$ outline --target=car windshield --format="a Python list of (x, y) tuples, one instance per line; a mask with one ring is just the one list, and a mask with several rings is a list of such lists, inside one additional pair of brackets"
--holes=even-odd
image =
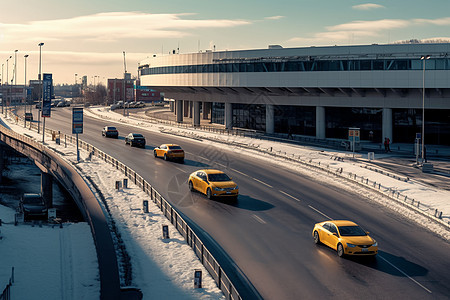
[(107, 130), (114, 131), (117, 129), (114, 127), (107, 127)]
[(209, 181), (214, 182), (226, 181), (230, 181), (231, 180), (226, 174), (222, 173), (217, 173), (219, 174), (209, 174), (208, 177)]
[(179, 146), (169, 146), (169, 149), (172, 150), (179, 150), (182, 148)]
[(357, 226), (340, 226), (339, 229), (341, 236), (364, 236), (368, 235), (366, 233), (361, 227)]
[(24, 201), (23, 202), (27, 204), (42, 204), (42, 199), (40, 197), (36, 196), (31, 196), (33, 197), (24, 197)]

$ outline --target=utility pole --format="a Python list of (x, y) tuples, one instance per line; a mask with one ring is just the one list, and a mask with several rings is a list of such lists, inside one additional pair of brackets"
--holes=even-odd
[(125, 51), (123, 51), (124, 63), (124, 71), (123, 88), (123, 114), (125, 117), (126, 113), (125, 103), (126, 101), (126, 72), (127, 74), (126, 67), (126, 62)]

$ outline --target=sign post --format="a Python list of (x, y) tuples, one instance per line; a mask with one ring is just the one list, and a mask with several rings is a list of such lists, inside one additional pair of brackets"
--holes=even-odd
[(83, 108), (79, 108), (75, 107), (72, 110), (72, 134), (76, 134), (77, 155), (77, 162), (79, 162), (80, 158), (79, 151), (78, 134), (82, 134), (83, 132)]
[(45, 131), (45, 118), (51, 116), (51, 111), (52, 79), (52, 74), (44, 73), (43, 76), (43, 101), (42, 106), (41, 115), (43, 119), (43, 133), (42, 142), (44, 145)]
[(353, 154), (353, 159), (355, 156), (355, 151), (356, 146), (357, 142), (359, 146), (360, 141), (360, 128), (349, 128), (349, 141), (351, 144), (351, 146)]

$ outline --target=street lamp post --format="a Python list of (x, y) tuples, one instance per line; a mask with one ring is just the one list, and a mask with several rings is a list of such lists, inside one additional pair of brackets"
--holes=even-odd
[(425, 161), (425, 146), (424, 142), (425, 132), (425, 66), (426, 60), (430, 59), (431, 56), (429, 55), (424, 55), (420, 57), (423, 62), (423, 85), (422, 94), (423, 98), (422, 105), (422, 156), (421, 154), (422, 162), (422, 167)]
[[(25, 116), (27, 109), (27, 98), (28, 94), (27, 83), (27, 59), (29, 55), (25, 54), (27, 55), (24, 55), (24, 105), (25, 103), (24, 110), (24, 127), (26, 127), (26, 120)], [(30, 122), (31, 124), (31, 119)]]
[[(9, 56), (6, 61), (7, 65), (7, 70), (6, 75), (7, 81), (6, 79), (7, 89), (6, 95), (7, 95), (6, 99), (3, 99), (2, 98), (2, 103), (5, 100), (6, 100), (6, 105), (8, 100), (7, 98), (10, 97), (9, 90), (9, 59), (13, 58), (11, 57), (13, 56)], [(6, 113), (7, 105), (5, 110), (4, 111), (6, 117)]]
[(15, 52), (14, 67), (14, 85), (18, 84), (17, 83), (17, 54), (18, 50), (13, 51)]
[(39, 73), (38, 77), (39, 81), (39, 88), (40, 88), (39, 92), (39, 96), (40, 108), (38, 111), (38, 133), (40, 133), (40, 117), (43, 106), (42, 91), (42, 85), (41, 62), (42, 64), (41, 57), (41, 50), (44, 43), (43, 44), (42, 42), (38, 44), (39, 48)]

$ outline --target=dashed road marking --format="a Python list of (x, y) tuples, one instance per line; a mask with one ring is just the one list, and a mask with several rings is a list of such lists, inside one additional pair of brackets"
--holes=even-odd
[(307, 206), (309, 207), (323, 216), (324, 216), (330, 220), (332, 220), (332, 218), (331, 218), (317, 209), (313, 207), (310, 205)]
[(231, 168), (231, 170), (240, 174), (244, 176), (245, 176), (249, 177), (250, 176), (242, 172), (235, 169)]
[(262, 224), (266, 224), (266, 222), (260, 217), (256, 215), (252, 215), (252, 217), (258, 221), (258, 222)]
[(253, 177), (251, 178), (258, 182), (271, 188), (272, 188), (274, 187), (260, 180)]
[(301, 200), (285, 192), (281, 190), (279, 190), (279, 192), (299, 202), (301, 201)]

